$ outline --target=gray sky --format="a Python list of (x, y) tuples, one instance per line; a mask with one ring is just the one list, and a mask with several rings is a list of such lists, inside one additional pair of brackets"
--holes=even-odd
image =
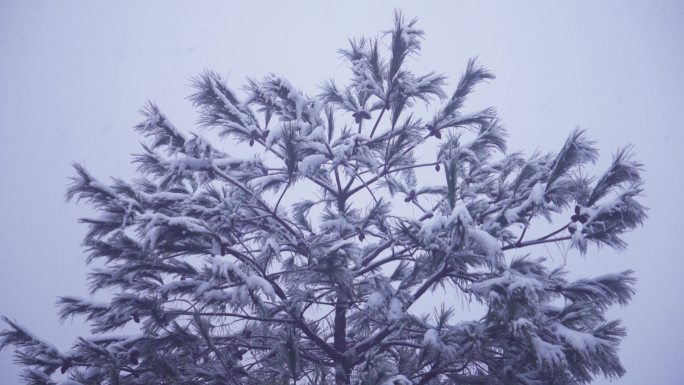
[[(309, 93), (316, 93), (318, 83), (334, 75), (340, 82), (346, 72), (335, 50), (345, 46), (347, 37), (375, 34), (390, 27), (393, 7), (401, 7), (409, 18), (415, 16), (426, 33), (422, 56), (414, 67), (420, 71), (435, 70), (449, 75), (454, 85), (470, 56), (477, 56), (498, 78), (479, 88), (470, 106), (496, 105), (511, 136), (508, 147), (528, 151), (558, 149), (571, 129), (579, 125), (587, 130), (603, 151), (599, 169), (607, 165), (613, 152), (622, 144), (633, 143), (639, 159), (646, 165), (646, 199), (650, 217), (645, 227), (627, 236), (630, 246), (626, 253), (592, 249), (586, 257), (568, 253), (568, 267), (581, 277), (634, 268), (639, 279), (637, 296), (628, 308), (611, 310), (611, 316), (623, 319), (629, 332), (620, 353), (628, 372), (619, 384), (674, 383), (680, 379), (684, 330), (681, 326), (683, 289), (679, 243), (682, 232), (682, 171), (684, 137), (679, 114), (684, 106), (684, 1), (474, 2), (383, 2), (347, 1), (342, 5), (313, 1), (234, 3), (205, 1), (195, 4), (175, 1), (119, 2), (79, 1), (0, 1), (0, 171), (3, 181), (0, 197), (0, 313), (11, 317), (63, 349), (83, 330), (79, 322), (59, 324), (53, 304), (57, 295), (85, 294), (85, 261), (79, 244), (86, 229), (75, 221), (90, 212), (85, 206), (64, 203), (63, 196), (72, 161), (82, 162), (98, 177), (133, 175), (129, 154), (137, 151), (139, 139), (130, 128), (140, 119), (137, 110), (148, 100), (155, 100), (180, 129), (194, 130), (195, 113), (187, 100), (189, 78), (207, 67), (226, 76), (234, 87), (240, 85), (246, 76), (258, 77), (274, 71)], [(10, 351), (0, 352), (0, 384), (16, 383), (18, 369), (11, 364)]]

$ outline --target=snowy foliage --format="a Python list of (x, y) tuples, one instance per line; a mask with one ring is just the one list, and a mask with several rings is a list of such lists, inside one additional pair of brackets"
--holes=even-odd
[[(139, 179), (100, 181), (79, 164), (66, 196), (89, 203), (98, 214), (82, 220), (89, 227), (83, 243), (89, 254), (91, 292), (106, 292), (106, 302), (63, 296), (59, 301), (60, 317), (85, 316), (93, 334), (78, 339), (70, 351), (60, 351), (8, 319), (0, 337), (0, 347), (14, 346), (17, 362), (26, 367), (23, 378), (27, 384), (365, 384), (369, 385), (452, 384), (574, 384), (590, 382), (597, 374), (615, 378), (625, 373), (616, 352), (625, 331), (618, 322), (604, 319), (610, 305), (626, 305), (635, 291), (632, 271), (577, 280), (542, 259), (526, 256), (539, 244), (563, 242), (585, 254), (591, 245), (624, 249), (623, 234), (643, 223), (647, 210), (637, 201), (641, 191), (641, 168), (628, 147), (619, 151), (605, 174), (588, 178), (585, 166), (596, 161), (599, 154), (583, 130), (574, 130), (559, 151), (527, 156), (506, 150), (505, 132), (493, 109), (464, 112), (465, 100), (477, 84), (495, 77), (471, 59), (449, 97), (444, 75), (412, 73), (407, 63), (418, 55), (423, 32), (397, 12), (393, 28), (379, 38), (351, 40), (349, 48), (340, 52), (351, 68), (351, 81), (343, 87), (327, 81), (318, 96), (307, 96), (283, 78), (271, 74), (262, 80), (249, 80), (241, 93), (232, 90), (217, 73), (205, 72), (194, 79), (192, 101), (198, 109), (202, 126), (217, 132), (225, 142), (213, 143), (177, 129), (154, 103), (141, 110), (145, 120), (135, 128), (148, 141), (133, 161), (138, 165)], [(432, 315), (418, 315), (411, 306), (438, 286), (487, 306), (484, 317), (466, 322), (455, 322), (449, 301)], [(547, 219), (556, 230), (527, 240), (528, 226)], [(440, 146), (430, 162), (418, 163), (414, 154), (423, 145)], [(418, 103), (429, 103), (437, 113), (423, 120), (411, 112)], [(441, 185), (420, 185), (417, 171), (441, 176)], [(315, 188), (308, 197), (287, 195), (302, 181)]]

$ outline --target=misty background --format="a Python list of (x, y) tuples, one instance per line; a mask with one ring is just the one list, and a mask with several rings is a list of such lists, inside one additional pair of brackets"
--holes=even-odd
[[(684, 1), (467, 2), (347, 1), (343, 4), (309, 1), (217, 2), (143, 1), (0, 1), (0, 313), (15, 320), (60, 349), (68, 349), (76, 336), (88, 334), (80, 319), (59, 324), (54, 303), (58, 295), (87, 295), (85, 254), (79, 245), (86, 229), (76, 219), (93, 213), (87, 206), (63, 201), (72, 161), (80, 162), (104, 182), (110, 175), (129, 179), (135, 174), (130, 155), (140, 150), (140, 139), (131, 128), (142, 119), (136, 110), (152, 99), (182, 131), (203, 132), (194, 124), (197, 116), (186, 97), (192, 92), (189, 79), (206, 68), (219, 72), (236, 89), (246, 78), (278, 73), (308, 94), (317, 94), (319, 84), (332, 77), (343, 84), (348, 72), (335, 50), (345, 47), (349, 37), (372, 36), (392, 27), (392, 10), (400, 7), (408, 18), (415, 17), (426, 34), (421, 56), (411, 64), (418, 72), (435, 71), (449, 76), (452, 91), (469, 57), (477, 56), (498, 78), (478, 88), (466, 107), (495, 106), (509, 134), (509, 150), (558, 150), (573, 127), (582, 126), (602, 151), (596, 170), (604, 170), (618, 147), (632, 143), (637, 159), (645, 164), (645, 205), (651, 209), (645, 226), (625, 236), (629, 249), (621, 253), (592, 247), (586, 257), (551, 247), (534, 252), (553, 257), (552, 266), (565, 263), (574, 276), (590, 276), (631, 269), (636, 271), (638, 293), (629, 307), (610, 310), (610, 318), (622, 318), (629, 332), (620, 349), (627, 374), (617, 384), (681, 383), (684, 339), (681, 243), (682, 238), (684, 139), (681, 115), (684, 103)], [(19, 368), (12, 364), (11, 349), (0, 352), (0, 384), (18, 383)], [(418, 108), (431, 115), (438, 107), (434, 105)], [(230, 142), (218, 147), (231, 154)], [(595, 384), (609, 383), (600, 377)]]

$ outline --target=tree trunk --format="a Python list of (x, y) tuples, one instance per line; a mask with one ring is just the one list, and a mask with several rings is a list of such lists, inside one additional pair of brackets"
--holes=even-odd
[(350, 385), (351, 381), (351, 368), (347, 365), (337, 365), (335, 369), (335, 385)]
[[(341, 290), (338, 290), (335, 308), (334, 342), (334, 349), (343, 354), (346, 352), (346, 314), (348, 305), (347, 305), (346, 297)], [(344, 362), (342, 363), (338, 363), (335, 368), (335, 385), (350, 385), (351, 364)]]

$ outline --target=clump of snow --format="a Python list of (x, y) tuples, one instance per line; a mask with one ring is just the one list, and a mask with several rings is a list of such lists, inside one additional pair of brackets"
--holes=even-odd
[(310, 155), (302, 159), (299, 165), (299, 172), (305, 175), (310, 175), (320, 168), (320, 166), (326, 162), (327, 158), (324, 154), (315, 154), (314, 155)]
[(332, 254), (343, 248), (351, 246), (353, 246), (357, 243), (352, 239), (344, 239), (346, 240), (341, 240), (335, 243), (327, 249), (325, 254)]
[(513, 280), (509, 283), (507, 291), (512, 294), (518, 291), (523, 293), (529, 297), (536, 298), (538, 293), (544, 290), (542, 283), (536, 279), (529, 277), (521, 275), (515, 275)]
[(283, 183), (286, 181), (285, 177), (281, 175), (266, 175), (264, 176), (256, 177), (251, 180), (251, 186), (257, 191), (262, 191), (267, 187), (273, 184), (278, 182)]
[(516, 222), (520, 220), (520, 214), (529, 209), (537, 206), (541, 206), (545, 205), (545, 197), (546, 185), (545, 183), (537, 182), (532, 188), (526, 200), (519, 205), (505, 210), (504, 215), (508, 223), (512, 223)]
[(220, 82), (216, 79), (211, 79), (212, 81), (211, 83), (214, 94), (218, 96), (222, 103), (225, 108), (230, 111), (230, 113), (238, 117), (242, 122), (246, 122), (250, 121), (249, 117), (242, 110), (238, 109), (238, 105), (233, 104), (226, 96), (222, 90)]
[(327, 142), (327, 136), (325, 130), (325, 128), (321, 125), (317, 125), (311, 132), (307, 137), (307, 139), (311, 140), (315, 140), (323, 142)]
[(160, 201), (180, 201), (185, 199), (191, 196), (191, 194), (181, 193), (175, 193), (166, 191), (162, 191), (151, 194), (146, 193), (142, 191), (137, 192), (144, 200), (149, 201), (155, 202)]
[(485, 231), (479, 229), (471, 228), (468, 232), (468, 237), (476, 243), (478, 247), (484, 254), (491, 263), (496, 263), (500, 258), (503, 254), (501, 246), (498, 240), (491, 235)]
[(519, 318), (511, 322), (511, 330), (515, 336), (523, 336), (523, 331), (526, 329), (533, 329), (534, 325), (529, 319), (525, 318)]
[(173, 281), (165, 283), (161, 288), (161, 293), (166, 295), (181, 291), (186, 288), (192, 287), (196, 285), (196, 282), (192, 280), (188, 280), (182, 281)]
[(271, 284), (267, 280), (260, 276), (252, 274), (248, 275), (239, 268), (231, 261), (215, 256), (212, 271), (214, 275), (220, 278), (230, 279), (230, 274), (234, 275), (239, 279), (240, 283), (244, 283), (248, 289), (254, 291), (260, 289), (270, 298), (275, 298), (275, 292)]
[(93, 179), (94, 180), (90, 181), (88, 185), (93, 188), (100, 190), (105, 193), (113, 197), (117, 196), (116, 192), (111, 188), (108, 186), (98, 181)]
[(566, 359), (561, 346), (555, 345), (545, 341), (536, 335), (532, 337), (532, 341), (538, 365), (541, 366), (545, 365), (558, 366), (565, 365)]
[(584, 241), (584, 234), (582, 233), (583, 227), (582, 223), (580, 222), (573, 222), (573, 227), (575, 230), (572, 235), (571, 238), (572, 243), (579, 245)]
[(210, 169), (212, 165), (212, 161), (208, 158), (196, 158), (188, 156), (185, 156), (172, 159), (168, 159), (163, 162), (167, 166), (178, 173), (182, 173), (187, 170), (190, 171), (198, 171)]
[(237, 272), (235, 265), (232, 261), (215, 256), (213, 260), (212, 271), (213, 275), (222, 278), (229, 279), (229, 272)]
[(382, 382), (381, 385), (413, 385), (413, 382), (403, 375), (394, 375), (386, 380), (386, 381)]
[(342, 233), (346, 231), (353, 231), (351, 232), (358, 230), (354, 224), (348, 222), (343, 216), (338, 216), (333, 218), (324, 220), (320, 223), (319, 227), (321, 231), (333, 231), (338, 233)]
[(418, 233), (418, 235), (428, 239), (436, 233), (444, 230), (449, 222), (449, 219), (446, 217), (436, 215), (423, 221), (421, 228)]
[(236, 298), (240, 298), (240, 296), (236, 296), (236, 290), (231, 288), (222, 290), (220, 289), (212, 289), (201, 292), (202, 299), (208, 302), (212, 303), (217, 303), (234, 302)]
[(591, 334), (568, 328), (564, 324), (556, 323), (551, 328), (555, 334), (559, 336), (562, 340), (572, 347), (572, 349), (584, 356), (589, 359), (590, 353), (595, 352), (603, 342), (603, 341), (597, 338)]
[(380, 292), (376, 291), (376, 292), (371, 293), (368, 297), (366, 304), (366, 308), (369, 309), (379, 309), (383, 308), (385, 303), (385, 299), (384, 295)]
[(223, 157), (221, 158), (216, 158), (212, 160), (211, 164), (216, 167), (222, 168), (229, 167), (233, 167), (241, 165), (241, 164), (250, 162), (249, 160), (245, 159), (241, 159), (230, 157)]
[(56, 385), (83, 385), (82, 383), (72, 380), (68, 379), (64, 379), (57, 383)]
[(502, 275), (478, 282), (473, 283), (469, 289), (472, 293), (485, 297), (489, 297), (495, 288), (503, 288), (508, 295), (521, 294), (531, 298), (536, 298), (544, 289), (542, 282), (533, 277), (527, 276), (511, 270), (505, 270)]
[(93, 366), (91, 366), (87, 368), (83, 377), (84, 380), (89, 380), (101, 374), (101, 373), (105, 371), (101, 368)]
[(388, 319), (392, 321), (397, 320), (403, 317), (403, 305), (401, 301), (396, 297), (392, 297), (389, 304)]
[(189, 232), (200, 233), (206, 232), (206, 228), (203, 222), (199, 219), (193, 217), (179, 216), (171, 217), (160, 213), (146, 212), (138, 216), (138, 219), (144, 223), (145, 235), (142, 242), (150, 248), (154, 248), (157, 244), (158, 238), (164, 226), (169, 227), (179, 227)]
[(529, 198), (532, 204), (538, 205), (542, 205), (546, 202), (544, 197), (546, 189), (546, 184), (539, 182), (537, 182), (533, 187), (530, 193)]
[(270, 149), (276, 141), (278, 141), (283, 135), (283, 126), (278, 126), (271, 129), (265, 141), (265, 148)]
[(271, 284), (267, 280), (262, 277), (255, 275), (248, 275), (245, 280), (247, 287), (251, 290), (255, 290), (260, 289), (270, 298), (275, 298), (276, 294)]
[(422, 344), (425, 346), (437, 346), (439, 343), (439, 334), (437, 330), (433, 328), (431, 328), (426, 331), (424, 335)]
[(470, 289), (472, 293), (484, 296), (495, 287), (499, 286), (504, 287), (510, 280), (510, 271), (505, 271), (501, 276), (492, 278), (471, 284)]
[(376, 174), (380, 165), (376, 158), (376, 155), (369, 149), (367, 144), (369, 139), (366, 135), (356, 133), (340, 139), (332, 145), (333, 164), (341, 164), (346, 165), (350, 159), (354, 159), (368, 168)]
[(277, 256), (281, 255), (280, 254), (280, 246), (276, 239), (273, 237), (267, 237), (263, 243), (262, 248), (262, 253), (266, 251), (266, 250), (270, 250)]
[(455, 219), (467, 226), (471, 225), (473, 222), (472, 218), (466, 206), (464, 205), (456, 205), (452, 211), (450, 218)]

